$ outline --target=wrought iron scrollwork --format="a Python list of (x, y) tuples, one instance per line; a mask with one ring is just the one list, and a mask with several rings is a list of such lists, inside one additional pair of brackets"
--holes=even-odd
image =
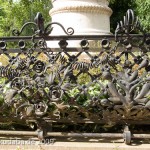
[(61, 24), (57, 22), (53, 22), (46, 25), (46, 27), (45, 27), (43, 15), (39, 12), (38, 12), (34, 20), (36, 22), (28, 22), (24, 24), (20, 30), (15, 29), (12, 31), (13, 35), (17, 36), (21, 35), (24, 30), (27, 26), (31, 26), (31, 25), (35, 28), (31, 28), (33, 29), (33, 33), (36, 35), (42, 36), (46, 36), (50, 35), (53, 29), (53, 27), (51, 26), (55, 25), (59, 26), (63, 30), (66, 35), (73, 35), (74, 33), (74, 29), (70, 27), (66, 29)]
[[(0, 52), (1, 56), (6, 58), (8, 62), (0, 67), (0, 78), (4, 81), (0, 87), (3, 99), (3, 103), (13, 108), (12, 114), (17, 117), (29, 119), (30, 117), (35, 119), (40, 118), (45, 119), (47, 118), (60, 120), (63, 119), (74, 120), (77, 122), (84, 119), (93, 120), (94, 122), (103, 121), (107, 123), (116, 123), (122, 120), (125, 122), (131, 120), (139, 121), (140, 120), (150, 120), (150, 58), (149, 54), (150, 50), (150, 36), (142, 28), (138, 19), (134, 15), (133, 10), (128, 10), (126, 15), (123, 21), (119, 22), (115, 33), (114, 40), (108, 36), (104, 37), (99, 36), (94, 38), (100, 43), (100, 47), (95, 53), (90, 46), (91, 39), (87, 36), (79, 36), (74, 40), (80, 41), (80, 48), (74, 53), (69, 52), (68, 47), (70, 40), (74, 31), (72, 28), (65, 29), (60, 23), (51, 23), (44, 27), (44, 20), (40, 12), (38, 13), (35, 19), (35, 23), (26, 23), (20, 31), (14, 30), (15, 35), (19, 36), (23, 31), (25, 27), (31, 24), (36, 28), (29, 45), (25, 38), (20, 39), (17, 46), (19, 50), (17, 54), (10, 54), (8, 45), (9, 41), (5, 40), (1, 40), (0, 45)], [(47, 39), (52, 30), (52, 25), (57, 25), (61, 27), (64, 32), (68, 35), (63, 38), (59, 38), (58, 44), (59, 48), (54, 51), (50, 48), (47, 47), (46, 39)], [(134, 35), (138, 30), (141, 35)], [(37, 40), (35, 35), (39, 35)], [(49, 40), (53, 39), (52, 35)]]

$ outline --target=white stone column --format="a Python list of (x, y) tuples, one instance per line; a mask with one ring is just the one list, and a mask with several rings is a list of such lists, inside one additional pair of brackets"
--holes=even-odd
[[(112, 11), (108, 6), (109, 3), (108, 0), (52, 0), (53, 7), (50, 11), (50, 15), (52, 18), (52, 22), (58, 22), (62, 24), (66, 29), (69, 27), (75, 28), (74, 29), (74, 35), (93, 35), (110, 34), (110, 17), (112, 13)], [(61, 28), (56, 26), (55, 26), (52, 32), (52, 35), (65, 35)]]

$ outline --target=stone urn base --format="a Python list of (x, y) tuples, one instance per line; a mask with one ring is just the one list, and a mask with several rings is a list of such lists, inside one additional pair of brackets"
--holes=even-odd
[[(52, 22), (58, 22), (62, 24), (67, 30), (68, 27), (72, 27), (74, 30), (74, 35), (93, 35), (110, 34), (110, 17), (112, 13), (112, 11), (108, 6), (109, 2), (106, 0), (54, 0), (52, 1), (53, 7), (50, 11), (50, 15), (52, 18)], [(63, 35), (65, 34), (60, 27), (56, 27), (55, 25), (54, 31), (53, 29), (52, 35)]]

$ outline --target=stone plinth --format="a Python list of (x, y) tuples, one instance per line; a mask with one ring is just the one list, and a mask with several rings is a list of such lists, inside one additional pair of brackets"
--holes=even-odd
[[(50, 15), (52, 18), (52, 22), (58, 22), (62, 24), (66, 29), (69, 27), (75, 28), (74, 29), (75, 33), (73, 34), (78, 35), (93, 35), (110, 34), (110, 17), (112, 13), (112, 11), (108, 6), (109, 2), (106, 0), (54, 0), (52, 1), (53, 7), (50, 11)], [(64, 35), (64, 33), (60, 28), (55, 26), (55, 27), (53, 30), (52, 35)]]

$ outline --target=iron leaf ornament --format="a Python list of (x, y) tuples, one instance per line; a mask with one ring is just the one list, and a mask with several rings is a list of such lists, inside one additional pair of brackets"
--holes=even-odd
[[(13, 34), (17, 36), (14, 40), (17, 41), (14, 51), (8, 46), (12, 39), (4, 38), (0, 39), (0, 55), (6, 58), (7, 62), (3, 63), (0, 67), (0, 76), (1, 80), (0, 85), (0, 91), (2, 99), (1, 111), (1, 115), (4, 116), (3, 111), (11, 107), (11, 113), (7, 113), (12, 119), (19, 118), (27, 120), (30, 118), (37, 120), (41, 119), (46, 121), (46, 118), (57, 121), (68, 120), (77, 123), (82, 120), (89, 120), (95, 122), (99, 122), (103, 121), (107, 124), (122, 122), (126, 123), (132, 121), (138, 122), (141, 121), (150, 121), (150, 58), (149, 54), (150, 46), (150, 34), (145, 32), (141, 26), (138, 18), (134, 16), (134, 12), (132, 10), (128, 10), (122, 21), (119, 22), (116, 29), (114, 37), (110, 36), (82, 36), (73, 36), (74, 30), (71, 28), (65, 29), (60, 23), (54, 22), (45, 25), (43, 15), (38, 12), (35, 18), (34, 22), (28, 22), (19, 30), (13, 30)], [(49, 37), (55, 25), (60, 26), (66, 35), (62, 37), (57, 36), (58, 48), (47, 47), (46, 40), (56, 41), (56, 37), (51, 36)], [(34, 26), (33, 35), (27, 42), (26, 36), (19, 38), (25, 28), (30, 25)], [(90, 44), (92, 38), (100, 43), (100, 47), (94, 52)], [(80, 48), (69, 48), (69, 42), (73, 39), (75, 41), (80, 41)], [(83, 55), (87, 60), (80, 59)], [(135, 34), (138, 30), (139, 34)]]

